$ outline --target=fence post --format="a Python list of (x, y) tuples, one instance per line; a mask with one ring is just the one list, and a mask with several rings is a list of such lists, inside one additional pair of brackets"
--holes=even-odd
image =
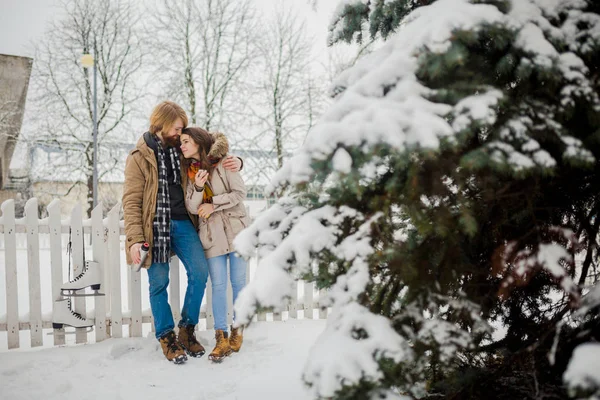
[(303, 302), (304, 314), (304, 319), (313, 319), (313, 298), (314, 282), (304, 282), (304, 298)]
[(108, 241), (109, 237), (108, 218), (108, 213), (106, 218), (102, 219), (102, 229), (103, 231), (102, 236), (103, 244), (102, 248), (103, 256), (103, 271), (101, 291), (106, 296), (103, 296), (105, 313), (105, 337), (108, 338), (112, 336), (110, 319), (111, 311), (111, 297), (112, 293), (111, 278), (111, 268), (109, 254), (109, 248)]
[(19, 348), (19, 326), (18, 303), (17, 259), (16, 254), (16, 228), (14, 200), (10, 199), (3, 202), (1, 206), (2, 214), (2, 220), (4, 228), (5, 260), (6, 303), (7, 311), (7, 339), (8, 349)]
[[(103, 211), (103, 207), (100, 201), (92, 211), (91, 217), (92, 227), (91, 234), (92, 240), (93, 260), (99, 264), (100, 272), (100, 292), (109, 295), (106, 291), (104, 279), (105, 275), (105, 261), (104, 240)], [(94, 297), (95, 325), (95, 338), (96, 342), (103, 341), (106, 337), (106, 302), (104, 296)]]
[(31, 198), (26, 202), (25, 209), (25, 220), (27, 236), (28, 281), (29, 285), (29, 317), (31, 341), (31, 346), (35, 347), (43, 345), (43, 337), (41, 307), (40, 268), (39, 245), (39, 220), (37, 199)]
[[(73, 276), (68, 280), (70, 280), (76, 277), (83, 271), (84, 263), (84, 238), (82, 212), (82, 208), (80, 204), (77, 204), (74, 208), (71, 215), (71, 235), (70, 233)], [(79, 313), (84, 318), (86, 318), (86, 305), (85, 298), (76, 298), (72, 302), (72, 306), (74, 303), (75, 312)], [(87, 334), (85, 328), (76, 328), (76, 343), (83, 343), (87, 342)]]
[(142, 337), (142, 322), (141, 277), (141, 273), (142, 269), (136, 272), (132, 266), (128, 265), (127, 267), (128, 299), (128, 306), (130, 314), (129, 337)]
[(112, 337), (119, 338), (123, 338), (122, 321), (122, 312), (120, 256), (120, 237), (119, 214), (121, 205), (119, 201), (109, 212), (107, 218), (108, 235), (107, 248), (107, 267), (109, 270), (111, 284), (110, 291), (110, 297), (111, 333)]
[[(54, 316), (56, 305), (55, 300), (59, 298), (61, 294), (61, 287), (63, 282), (62, 259), (62, 227), (60, 209), (60, 201), (55, 199), (47, 206), (48, 214), (48, 223), (50, 238), (51, 268), (52, 290), (52, 312)], [(60, 329), (54, 329), (54, 345), (65, 345), (64, 327)]]
[(130, 337), (142, 337), (142, 321), (141, 298), (141, 271), (136, 271), (129, 265), (127, 274), (128, 278), (130, 314), (131, 315), (130, 330)]
[(288, 318), (290, 318), (297, 319), (298, 311), (298, 288), (300, 284), (300, 281), (296, 281), (294, 285), (294, 289), (293, 292), (292, 297), (290, 300), (288, 308)]

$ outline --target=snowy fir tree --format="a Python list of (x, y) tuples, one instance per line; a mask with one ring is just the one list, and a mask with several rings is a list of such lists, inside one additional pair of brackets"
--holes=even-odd
[(282, 197), (237, 238), (236, 248), (247, 257), (257, 251), (260, 259), (255, 277), (235, 304), (240, 323), (246, 323), (260, 308), (282, 309), (295, 292), (294, 279), (314, 281), (326, 294), (326, 305), (331, 308), (326, 329), (310, 350), (303, 377), (317, 398), (354, 399), (399, 399), (422, 398), (485, 399), (582, 398), (600, 394), (600, 334), (598, 273), (600, 212), (600, 1), (584, 0), (344, 0), (331, 23), (331, 43), (380, 38), (384, 44), (338, 77), (333, 89), (336, 99), (309, 135), (302, 149), (277, 173), (271, 188)]

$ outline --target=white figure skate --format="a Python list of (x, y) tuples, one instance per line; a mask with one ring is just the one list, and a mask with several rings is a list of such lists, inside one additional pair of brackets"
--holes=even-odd
[[(83, 271), (76, 277), (73, 280), (63, 284), (61, 288), (61, 296), (69, 297), (105, 296), (104, 294), (99, 292), (100, 286), (101, 284), (99, 263), (92, 261), (86, 261)], [(86, 288), (89, 287), (94, 291), (90, 294), (83, 293), (79, 294), (75, 292)]]
[(55, 301), (55, 306), (52, 323), (54, 329), (62, 329), (64, 325), (66, 325), (77, 328), (88, 328), (94, 326), (94, 321), (83, 317), (78, 313), (74, 312), (71, 308), (71, 302), (68, 298), (67, 301), (63, 301), (59, 300)]

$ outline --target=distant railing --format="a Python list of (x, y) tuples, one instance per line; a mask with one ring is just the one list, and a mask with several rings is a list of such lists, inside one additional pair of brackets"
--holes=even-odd
[[(89, 220), (83, 218), (81, 205), (75, 206), (68, 220), (61, 219), (60, 202), (55, 199), (47, 206), (48, 218), (39, 219), (37, 198), (27, 201), (23, 218), (16, 219), (14, 201), (9, 199), (1, 204), (0, 231), (0, 268), (4, 260), (5, 279), (3, 283), (0, 276), (0, 333), (6, 332), (7, 349), (20, 348), (20, 331), (29, 331), (31, 348), (44, 345), (44, 338), (56, 345), (65, 345), (65, 329), (52, 329), (52, 317), (55, 311), (55, 301), (61, 297), (61, 286), (82, 271), (85, 261), (92, 260), (100, 264), (102, 281), (100, 291), (106, 296), (78, 297), (73, 299), (74, 311), (95, 322), (93, 332), (89, 333), (83, 328), (66, 328), (67, 333), (73, 334), (77, 343), (99, 342), (109, 337), (142, 337), (143, 328), (153, 330), (152, 317), (148, 300), (147, 278), (147, 274), (135, 271), (126, 265), (124, 251), (124, 231), (123, 222), (120, 218), (120, 204), (115, 205), (103, 219), (101, 203), (95, 207)], [(300, 312), (305, 318), (326, 318), (328, 310), (318, 307), (318, 293), (313, 289), (313, 284), (299, 281), (296, 299), (292, 299), (285, 312), (288, 318), (298, 318)], [(186, 282), (185, 273), (180, 274), (179, 260), (175, 257), (171, 260), (169, 298), (175, 321), (179, 321), (182, 296)], [(211, 292), (209, 279), (201, 310), (199, 329), (212, 329), (214, 325), (211, 302)], [(259, 321), (281, 320), (283, 316), (279, 313), (262, 313), (254, 318)], [(252, 273), (258, 261), (254, 258), (250, 260), (247, 275), (248, 280), (252, 279)], [(228, 292), (231, 311), (231, 288), (229, 284)], [(233, 318), (230, 311), (229, 322)]]

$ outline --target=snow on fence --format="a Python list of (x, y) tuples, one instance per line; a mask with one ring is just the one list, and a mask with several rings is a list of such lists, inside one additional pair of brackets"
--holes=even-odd
[[(67, 220), (61, 219), (59, 200), (54, 200), (47, 206), (48, 218), (39, 219), (37, 199), (32, 198), (26, 204), (23, 218), (16, 218), (14, 200), (7, 200), (0, 206), (2, 213), (0, 220), (0, 254), (0, 282), (0, 334), (5, 332), (8, 349), (21, 347), (21, 331), (29, 331), (30, 347), (42, 346), (50, 340), (55, 345), (65, 345), (65, 338), (74, 332), (75, 343), (99, 342), (109, 337), (141, 337), (144, 329), (153, 329), (148, 293), (147, 274), (138, 272), (126, 265), (124, 249), (124, 225), (120, 217), (120, 204), (115, 205), (103, 219), (101, 203), (94, 209), (90, 219), (84, 219), (81, 206), (77, 205)], [(102, 280), (100, 292), (106, 296), (78, 297), (73, 299), (73, 310), (96, 322), (92, 333), (83, 328), (73, 328), (59, 329), (52, 329), (52, 317), (56, 300), (61, 297), (61, 285), (79, 274), (83, 269), (86, 259), (99, 262)], [(298, 296), (292, 300), (284, 313), (289, 318), (327, 318), (327, 310), (318, 306), (318, 294), (311, 283), (298, 281)], [(180, 273), (179, 261), (175, 256), (171, 261), (169, 299), (176, 323), (180, 317), (180, 310), (186, 283), (185, 271)], [(200, 315), (199, 329), (212, 329), (214, 325), (211, 302), (211, 293), (209, 280)], [(280, 320), (285, 316), (280, 313), (262, 313), (254, 318), (259, 321)], [(257, 262), (255, 258), (250, 260), (246, 279), (251, 280)], [(231, 289), (230, 284), (228, 290), (231, 311)], [(1, 267), (6, 270), (1, 275)]]

